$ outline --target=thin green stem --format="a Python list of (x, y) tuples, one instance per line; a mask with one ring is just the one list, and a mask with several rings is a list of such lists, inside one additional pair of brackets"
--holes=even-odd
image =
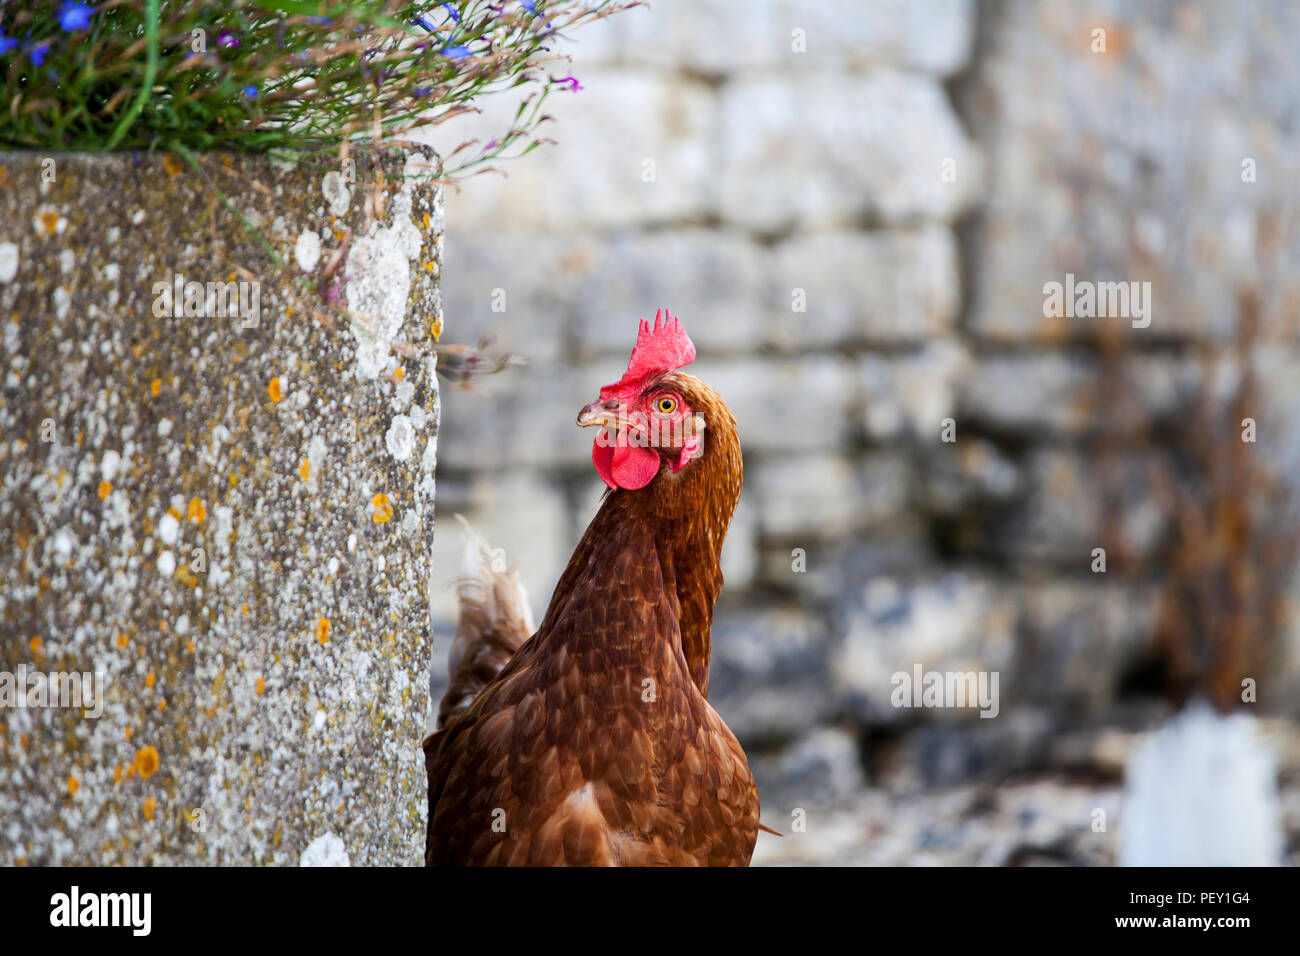
[(140, 113), (151, 94), (158, 63), (158, 33), (160, 0), (146, 0), (146, 31), (147, 53), (145, 73), (142, 84), (134, 101), (112, 134), (107, 144), (107, 149), (112, 150), (126, 133)]

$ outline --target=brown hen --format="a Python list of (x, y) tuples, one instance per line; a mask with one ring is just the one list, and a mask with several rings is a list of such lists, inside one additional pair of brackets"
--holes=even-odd
[(720, 550), (742, 486), (742, 464), (735, 420), (720, 396), (700, 380), (677, 370), (694, 360), (695, 349), (677, 319), (670, 314), (643, 323), (626, 374), (578, 414), (578, 425), (600, 427), (592, 459), (610, 489), (562, 575), (542, 624), (530, 638), (499, 568), (465, 603), (453, 653), (452, 680), (440, 710), (439, 729), (424, 742), (429, 789), (426, 863), (434, 865), (747, 865), (759, 830), (757, 793), (744, 751), (707, 700), (712, 612), (721, 589)]

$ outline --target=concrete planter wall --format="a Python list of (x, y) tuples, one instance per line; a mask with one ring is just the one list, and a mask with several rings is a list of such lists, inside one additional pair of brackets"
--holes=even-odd
[[(442, 198), (433, 153), (391, 153), (348, 176), (244, 156), (201, 156), (205, 177), (172, 155), (0, 155), (0, 310), (5, 374), (0, 424), (0, 863), (293, 863), (348, 858), (354, 863), (416, 863), (421, 859), (426, 791), (419, 743), (425, 727), (430, 640), (427, 603), (439, 408), (434, 342), (441, 329)], [(215, 186), (262, 232), (260, 241), (216, 197)], [(79, 707), (45, 699), (73, 689), (88, 694)], [(92, 694), (97, 673), (103, 680), (102, 714)], [(278, 272), (263, 240), (286, 265)]]

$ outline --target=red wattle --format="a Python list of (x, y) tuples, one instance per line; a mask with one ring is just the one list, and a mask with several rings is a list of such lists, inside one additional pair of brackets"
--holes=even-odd
[(626, 434), (621, 433), (616, 444), (603, 444), (599, 439), (594, 442), (592, 457), (594, 466), (602, 479), (609, 487), (636, 490), (649, 484), (657, 475), (660, 464), (660, 458), (657, 452), (650, 448), (628, 445)]

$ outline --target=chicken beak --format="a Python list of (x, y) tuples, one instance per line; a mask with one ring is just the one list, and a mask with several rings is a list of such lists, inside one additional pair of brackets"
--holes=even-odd
[(617, 402), (597, 400), (586, 405), (578, 414), (576, 422), (580, 427), (604, 427), (617, 429), (620, 425), (619, 406)]

